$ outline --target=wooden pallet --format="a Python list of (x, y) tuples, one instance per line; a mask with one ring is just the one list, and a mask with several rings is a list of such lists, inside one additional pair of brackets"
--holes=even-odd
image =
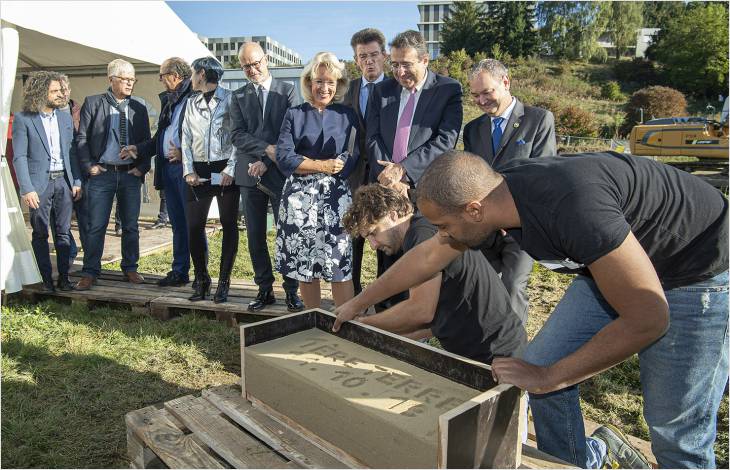
[[(126, 415), (128, 454), (131, 468), (352, 468), (347, 462), (328, 452), (267, 413), (244, 399), (238, 386), (222, 386), (204, 390), (200, 398), (189, 395), (166, 402), (160, 408), (152, 406), (131, 412)], [(572, 468), (566, 463), (541, 452), (529, 444), (523, 446), (522, 468)]]
[[(204, 315), (235, 327), (240, 323), (247, 323), (289, 314), (284, 303), (285, 293), (280, 286), (273, 287), (278, 302), (254, 313), (248, 312), (247, 304), (257, 296), (258, 288), (254, 283), (240, 280), (232, 280), (227, 303), (216, 304), (210, 300), (191, 302), (187, 299), (192, 293), (191, 285), (176, 287), (159, 287), (156, 283), (163, 276), (144, 274), (145, 280), (144, 284), (132, 284), (126, 281), (122, 273), (118, 271), (103, 271), (95, 286), (86, 291), (57, 291), (53, 293), (43, 293), (41, 284), (25, 286), (21, 295), (31, 302), (35, 302), (51, 299), (67, 303), (83, 304), (90, 309), (109, 307), (124, 309), (151, 315), (161, 320), (167, 320), (185, 314), (194, 313)], [(323, 290), (323, 308), (332, 308), (331, 295), (330, 290)], [(70, 274), (71, 281), (75, 283), (80, 277), (80, 272)]]

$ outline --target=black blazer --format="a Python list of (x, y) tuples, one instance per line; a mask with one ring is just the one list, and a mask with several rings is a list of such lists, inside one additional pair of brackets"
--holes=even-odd
[(233, 92), (230, 109), (232, 142), (235, 147), (237, 161), (235, 180), (237, 185), (251, 187), (256, 185), (257, 179), (248, 175), (248, 164), (263, 160), (268, 169), (261, 179), (264, 186), (279, 192), (283, 186), (285, 178), (273, 161), (266, 156), (265, 150), (268, 145), (276, 145), (279, 139), (279, 135), (283, 119), (288, 109), (298, 104), (295, 95), (295, 88), (292, 84), (273, 78), (267, 98), (265, 113), (262, 120), (260, 107), (254, 85), (250, 83)]
[(343, 98), (342, 104), (346, 106), (350, 107), (354, 110), (358, 120), (358, 143), (360, 154), (358, 161), (349, 178), (352, 193), (354, 193), (359, 186), (367, 183), (369, 176), (369, 171), (366, 135), (366, 122), (364, 117), (360, 108), (360, 93), (362, 82), (361, 78), (359, 77), (350, 81), (348, 90)]
[[(77, 148), (77, 153), (82, 171), (87, 175), (92, 164), (97, 164), (106, 147), (109, 128), (110, 105), (102, 94), (86, 97), (81, 109), (79, 130), (76, 136)], [(137, 97), (130, 97), (128, 111), (128, 119), (131, 123), (131, 129), (128, 130), (129, 144), (134, 145), (142, 144), (151, 138), (149, 119), (146, 107)], [(130, 161), (143, 175), (150, 169), (150, 156), (139, 154), (138, 158)]]
[(464, 149), (480, 156), (495, 169), (502, 168), (512, 161), (543, 156), (556, 156), (556, 139), (553, 114), (549, 111), (544, 109), (530, 106), (525, 106), (515, 98), (516, 102), (506, 126), (495, 158), (492, 147), (491, 134), (492, 126), (490, 117), (485, 114), (469, 122), (464, 129)]
[[(155, 159), (154, 185), (155, 189), (160, 190), (164, 189), (164, 179), (161, 171), (156, 171), (162, 167), (163, 161), (166, 157), (163, 152), (163, 141), (166, 128), (160, 128), (158, 120), (158, 126), (155, 134), (152, 139), (141, 144), (137, 145), (138, 154), (150, 158), (154, 155)], [(182, 128), (184, 121), (185, 109), (187, 102), (187, 98), (192, 90), (191, 86), (189, 90), (180, 97), (177, 106), (181, 106), (177, 132), (182, 142)], [(159, 96), (161, 104), (160, 110), (164, 109), (169, 96), (169, 92), (161, 92)]]
[[(423, 172), (433, 160), (446, 151), (455, 147), (461, 127), (463, 115), (461, 85), (455, 80), (429, 71), (415, 110), (410, 132), (407, 158), (401, 162), (412, 185), (418, 182)], [(397, 125), (400, 97), (402, 86), (394, 79), (386, 79), (375, 86), (368, 105), (367, 122), (367, 148), (370, 161), (370, 181), (376, 181), (383, 167), (375, 162), (379, 160), (392, 161), (392, 153)]]

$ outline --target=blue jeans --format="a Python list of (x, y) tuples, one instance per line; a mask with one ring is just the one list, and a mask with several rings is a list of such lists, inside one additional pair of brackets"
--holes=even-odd
[[(650, 430), (653, 452), (661, 468), (715, 468), (713, 444), (716, 434), (716, 416), (728, 376), (728, 271), (709, 280), (683, 287), (665, 291), (670, 310), (670, 327), (665, 335), (639, 353), (641, 381), (644, 401), (644, 415)], [(593, 280), (579, 275), (572, 283), (544, 326), (526, 349), (524, 359), (532, 364), (547, 366), (574, 352), (618, 316), (602, 296)], [(543, 395), (529, 394), (539, 449), (577, 465), (590, 468), (603, 462), (602, 450), (591, 441), (587, 447), (577, 385)]]
[(124, 171), (117, 172), (111, 169), (96, 176), (90, 176), (87, 185), (87, 191), (84, 197), (88, 197), (88, 221), (86, 239), (86, 246), (84, 246), (84, 260), (82, 272), (84, 276), (97, 278), (101, 272), (101, 260), (104, 249), (105, 236), (110, 217), (113, 201), (116, 194), (122, 228), (122, 258), (121, 267), (123, 272), (137, 272), (139, 253), (139, 236), (138, 223), (141, 201), (141, 178), (129, 174)]
[(172, 270), (186, 278), (189, 274), (190, 264), (190, 255), (187, 222), (185, 211), (187, 187), (183, 177), (182, 163), (170, 163), (165, 160), (159, 169), (162, 173), (168, 217), (173, 230), (173, 255)]

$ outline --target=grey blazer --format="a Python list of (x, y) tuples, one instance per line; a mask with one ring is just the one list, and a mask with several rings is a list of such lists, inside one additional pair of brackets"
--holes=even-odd
[[(13, 163), (22, 196), (33, 191), (40, 195), (48, 186), (51, 157), (49, 144), (39, 113), (18, 112), (14, 114), (12, 131), (14, 156)], [(74, 130), (72, 118), (69, 113), (56, 111), (59, 130), (61, 151), (67, 183), (71, 186), (81, 186), (80, 171), (73, 142), (73, 134)]]
[[(432, 161), (446, 151), (455, 147), (461, 126), (463, 117), (461, 84), (454, 79), (429, 72), (415, 110), (411, 127), (406, 158), (402, 163), (410, 183), (415, 184)], [(379, 160), (392, 161), (392, 154), (397, 124), (401, 91), (403, 87), (394, 79), (386, 79), (375, 86), (368, 105), (367, 119), (367, 148), (370, 161), (370, 180), (375, 182), (383, 167), (375, 162)]]
[(292, 84), (273, 78), (267, 98), (263, 119), (254, 85), (250, 83), (233, 92), (230, 114), (231, 120), (231, 135), (236, 154), (237, 162), (235, 180), (237, 185), (251, 187), (256, 185), (256, 179), (248, 175), (248, 164), (263, 160), (268, 169), (262, 177), (262, 182), (266, 187), (279, 192), (284, 184), (284, 177), (274, 162), (266, 156), (265, 150), (268, 145), (276, 145), (278, 141), (281, 127), (287, 109), (296, 105), (298, 101), (295, 97), (295, 89)]
[(496, 170), (516, 160), (545, 156), (556, 156), (556, 139), (553, 114), (549, 111), (544, 109), (530, 106), (524, 106), (516, 97), (516, 104), (506, 125), (496, 156), (493, 151), (491, 137), (491, 118), (485, 114), (469, 122), (464, 129), (464, 149), (480, 156)]

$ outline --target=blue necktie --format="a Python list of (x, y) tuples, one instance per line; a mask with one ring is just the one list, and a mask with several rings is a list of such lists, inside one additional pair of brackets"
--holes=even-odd
[(503, 133), (501, 125), (504, 120), (505, 119), (501, 117), (497, 117), (492, 119), (494, 124), (494, 128), (492, 132), (492, 139), (493, 155), (496, 157), (500, 144)]

